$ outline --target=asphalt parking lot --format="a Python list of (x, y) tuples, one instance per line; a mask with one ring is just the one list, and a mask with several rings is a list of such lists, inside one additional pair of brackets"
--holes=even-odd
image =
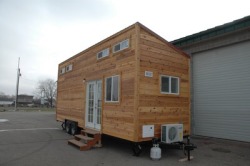
[(103, 148), (95, 148), (88, 151), (80, 151), (76, 148), (67, 144), (67, 140), (73, 137), (61, 130), (60, 123), (55, 121), (55, 112), (37, 112), (0, 112), (0, 165), (3, 166), (72, 166), (84, 165), (89, 166), (126, 166), (130, 165), (157, 166), (187, 165), (202, 166), (200, 165), (209, 166), (211, 165), (216, 166), (250, 166), (250, 143), (246, 143), (226, 140), (200, 137), (196, 137), (192, 138), (192, 142), (199, 147), (190, 154), (195, 157), (192, 161), (181, 162), (178, 160), (185, 157), (181, 150), (162, 148), (162, 158), (158, 161), (154, 161), (150, 159), (150, 147), (145, 147), (140, 157), (133, 156), (130, 142), (106, 136), (103, 136)]

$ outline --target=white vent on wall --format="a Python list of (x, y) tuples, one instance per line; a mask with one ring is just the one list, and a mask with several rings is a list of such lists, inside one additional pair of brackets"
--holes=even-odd
[(153, 72), (151, 71), (145, 71), (145, 77), (153, 77)]

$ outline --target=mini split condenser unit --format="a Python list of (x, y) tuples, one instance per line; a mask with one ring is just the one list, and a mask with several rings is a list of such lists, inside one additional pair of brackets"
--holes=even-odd
[(161, 141), (165, 143), (170, 143), (179, 142), (183, 141), (183, 124), (165, 124), (161, 126)]

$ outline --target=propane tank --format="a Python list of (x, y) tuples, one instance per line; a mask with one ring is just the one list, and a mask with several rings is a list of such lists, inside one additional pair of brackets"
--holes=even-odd
[(150, 153), (150, 156), (152, 160), (159, 160), (161, 157), (161, 149), (159, 148), (159, 144), (153, 144), (153, 148), (152, 146)]

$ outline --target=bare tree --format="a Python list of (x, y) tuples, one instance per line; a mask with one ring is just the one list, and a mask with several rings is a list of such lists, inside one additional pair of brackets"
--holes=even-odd
[(37, 87), (39, 93), (42, 94), (43, 94), (44, 98), (48, 101), (51, 107), (53, 106), (53, 100), (56, 100), (57, 85), (56, 81), (55, 81), (52, 79), (45, 79), (47, 80), (43, 80), (39, 81), (38, 85), (38, 89)]
[(14, 101), (15, 100), (15, 96), (11, 95), (7, 95), (3, 92), (0, 92), (0, 100), (5, 101)]

